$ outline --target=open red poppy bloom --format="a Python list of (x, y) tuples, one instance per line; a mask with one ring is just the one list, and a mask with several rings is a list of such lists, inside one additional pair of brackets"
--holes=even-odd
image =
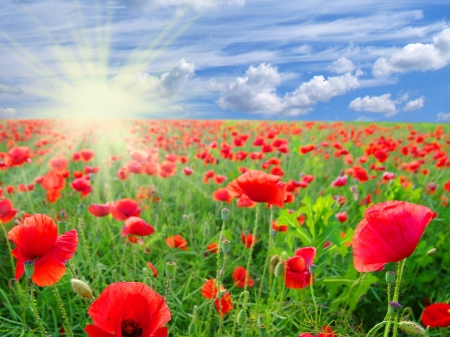
[(80, 158), (83, 162), (87, 162), (91, 161), (94, 157), (96, 152), (90, 149), (83, 149), (79, 151)]
[(65, 272), (65, 262), (71, 259), (77, 249), (78, 239), (77, 231), (73, 229), (58, 237), (58, 228), (53, 219), (45, 215), (40, 214), (36, 214), (24, 219), (23, 224), (14, 227), (8, 232), (8, 239), (15, 243), (17, 247), (12, 252), (13, 256), (18, 259), (17, 261), (15, 278), (17, 282), (24, 272), (24, 262), (34, 260), (35, 270), (31, 280), (38, 286), (48, 286), (57, 283), (63, 276)]
[(71, 183), (71, 187), (75, 190), (81, 193), (82, 197), (83, 198), (90, 194), (92, 190), (89, 180), (83, 177), (79, 178), (77, 178)]
[(147, 262), (147, 266), (151, 269), (154, 277), (157, 278), (158, 276), (158, 271), (154, 265), (150, 262)]
[(292, 289), (300, 289), (310, 285), (311, 275), (309, 269), (315, 257), (316, 253), (316, 249), (313, 247), (304, 247), (296, 250), (294, 257), (288, 259), (285, 263), (285, 273), (284, 278), (286, 287)]
[(218, 252), (218, 244), (216, 243), (212, 243), (207, 246), (207, 250), (212, 254), (214, 254)]
[(30, 150), (28, 147), (24, 146), (20, 146), (20, 147), (11, 148), (5, 156), (4, 158), (4, 162), (6, 166), (11, 167), (17, 166), (21, 166), (26, 162), (30, 162)]
[(219, 201), (223, 201), (229, 203), (231, 203), (232, 199), (232, 197), (228, 189), (226, 188), (220, 188), (215, 191), (214, 191), (212, 195), (214, 200)]
[(423, 325), (427, 327), (433, 328), (437, 327), (446, 328), (450, 327), (450, 304), (442, 303), (435, 303), (428, 306), (424, 309), (421, 320)]
[(153, 227), (149, 224), (139, 217), (130, 217), (125, 221), (125, 225), (122, 229), (122, 234), (121, 232), (122, 237), (129, 235), (147, 236), (151, 234), (155, 231)]
[(111, 207), (111, 213), (114, 219), (121, 221), (125, 220), (131, 216), (135, 216), (139, 217), (140, 215), (140, 210), (137, 202), (131, 199), (125, 198), (126, 199), (121, 199), (115, 202)]
[(256, 206), (256, 203), (249, 198), (249, 197), (244, 194), (242, 194), (237, 201), (237, 207), (240, 208), (252, 208)]
[[(234, 282), (234, 284), (239, 288), (244, 288), (246, 283), (245, 281), (247, 273), (246, 269), (241, 266), (239, 266), (234, 269), (232, 275)], [(252, 280), (249, 274), (248, 279), (248, 286), (250, 287), (254, 286), (254, 280)]]
[(249, 248), (250, 248), (252, 244), (257, 244), (255, 243), (259, 240), (249, 232), (246, 236), (244, 232), (242, 232), (241, 235), (242, 241), (248, 249)]
[(268, 174), (262, 171), (256, 170), (249, 170), (236, 179), (229, 183), (227, 187), (233, 197), (239, 197), (243, 194), (247, 195), (253, 202), (266, 202), (270, 205), (278, 206), (282, 208), (284, 205), (284, 201), (286, 198), (286, 187), (285, 183), (280, 182), (281, 177), (280, 176)]
[(321, 332), (316, 335), (315, 336), (309, 333), (302, 333), (297, 337), (337, 337), (337, 334), (329, 327), (328, 326), (324, 326)]
[[(220, 299), (216, 299), (219, 292), (217, 286), (214, 286), (215, 279), (209, 279), (202, 287), (202, 294), (205, 298), (210, 299), (214, 298), (215, 299), (214, 303), (217, 310), (219, 314), (222, 318), (227, 312), (233, 309), (233, 306), (231, 296), (227, 290), (224, 295)], [(221, 291), (226, 289), (222, 285), (220, 288)]]
[(185, 241), (181, 235), (175, 235), (172, 237), (168, 237), (166, 240), (167, 245), (171, 248), (179, 248), (183, 250), (187, 250), (187, 246), (188, 242), (186, 240)]
[(2, 199), (4, 200), (0, 200), (0, 220), (1, 224), (5, 224), (13, 219), (17, 212), (11, 200), (7, 199)]
[(360, 272), (369, 272), (377, 270), (381, 268), (387, 263), (400, 261), (409, 256), (413, 253), (426, 227), (433, 218), (433, 213), (429, 208), (422, 206), (401, 201), (388, 201), (373, 206), (367, 209), (365, 213), (364, 218), (358, 225), (355, 231), (353, 239), (354, 265), (355, 269)]
[(348, 219), (346, 212), (347, 211), (344, 211), (340, 213), (336, 213), (335, 215), (338, 221), (341, 222), (346, 222)]
[(164, 326), (171, 318), (171, 314), (167, 305), (162, 296), (145, 284), (137, 282), (117, 282), (106, 287), (97, 299), (91, 305), (88, 311), (89, 316), (93, 319), (94, 323), (86, 326), (85, 330), (90, 337), (156, 337), (164, 337), (168, 336), (168, 329)]
[(110, 203), (105, 203), (107, 204), (93, 204), (88, 207), (88, 211), (93, 215), (97, 217), (101, 217), (109, 215), (111, 211), (111, 208)]

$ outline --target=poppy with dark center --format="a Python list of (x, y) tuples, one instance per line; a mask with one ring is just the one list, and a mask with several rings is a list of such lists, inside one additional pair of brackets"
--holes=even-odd
[(89, 316), (93, 319), (94, 323), (86, 326), (85, 330), (90, 337), (106, 337), (110, 336), (135, 337), (168, 337), (168, 327), (163, 327), (171, 318), (171, 313), (166, 303), (163, 298), (146, 284), (135, 282), (119, 282), (111, 284), (105, 288), (98, 298), (92, 303), (88, 311)]
[(358, 225), (355, 231), (353, 239), (354, 265), (355, 269), (360, 272), (369, 272), (378, 270), (383, 267), (386, 263), (400, 261), (411, 255), (414, 251), (425, 229), (431, 221), (433, 217), (433, 212), (427, 207), (401, 201), (389, 201), (377, 204), (367, 209), (365, 213), (364, 218)]
[(17, 210), (15, 209), (13, 204), (11, 200), (7, 199), (3, 199), (1, 200), (0, 201), (0, 225), (8, 222), (12, 220), (17, 213)]
[(139, 217), (130, 217), (125, 221), (125, 225), (122, 229), (122, 234), (121, 232), (122, 237), (129, 235), (147, 236), (151, 234), (155, 231), (153, 227), (149, 224)]
[[(202, 287), (201, 291), (203, 296), (207, 299), (215, 299), (214, 302), (216, 308), (220, 316), (223, 318), (225, 314), (229, 311), (233, 309), (232, 299), (230, 293), (226, 291), (220, 299), (217, 299), (219, 292), (218, 287), (214, 285), (216, 279), (209, 279)], [(220, 286), (220, 291), (226, 290), (223, 286)]]
[(247, 195), (253, 202), (265, 202), (271, 205), (277, 206), (282, 208), (284, 205), (284, 201), (286, 198), (286, 184), (280, 181), (281, 177), (280, 176), (268, 174), (262, 171), (256, 170), (249, 170), (236, 179), (229, 183), (227, 187), (233, 197), (239, 197), (243, 194)]
[(423, 325), (427, 327), (433, 328), (437, 327), (446, 328), (450, 327), (450, 304), (442, 303), (436, 303), (428, 306), (424, 309), (421, 320)]
[(137, 202), (131, 199), (127, 198), (123, 199), (121, 199), (117, 201), (111, 205), (111, 213), (114, 219), (119, 221), (123, 221), (132, 216), (136, 216), (139, 217), (140, 215), (140, 210)]
[(78, 243), (78, 235), (75, 229), (69, 231), (58, 237), (58, 227), (51, 217), (41, 214), (36, 214), (24, 219), (23, 223), (12, 228), (8, 233), (8, 239), (15, 243), (17, 247), (12, 252), (13, 256), (18, 259), (17, 261), (15, 277), (16, 281), (24, 274), (24, 262), (34, 260), (34, 265), (35, 269), (31, 280), (38, 286), (47, 286), (55, 284), (62, 278), (65, 273), (65, 262), (71, 259), (76, 251)]
[(168, 237), (166, 240), (167, 245), (171, 248), (179, 248), (183, 250), (187, 250), (187, 246), (188, 242), (186, 240), (185, 241), (181, 235), (175, 235), (172, 237)]
[(292, 289), (300, 289), (310, 285), (311, 281), (311, 275), (309, 269), (314, 260), (316, 253), (316, 249), (313, 247), (304, 247), (296, 250), (294, 257), (290, 258), (285, 262), (285, 269), (284, 278), (286, 287)]
[[(244, 288), (246, 282), (247, 272), (245, 268), (241, 266), (239, 266), (234, 269), (232, 275), (234, 282), (234, 284), (239, 288)], [(249, 287), (255, 286), (254, 285), (254, 281), (248, 274), (248, 281), (247, 283)]]

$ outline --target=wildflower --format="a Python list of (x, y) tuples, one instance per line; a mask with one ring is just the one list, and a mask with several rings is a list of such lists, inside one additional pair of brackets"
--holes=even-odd
[[(246, 268), (239, 266), (234, 269), (232, 275), (234, 282), (234, 284), (239, 288), (244, 288), (245, 286), (247, 274)], [(248, 281), (247, 283), (249, 287), (255, 286), (254, 285), (254, 280), (249, 277), (251, 276), (248, 276)]]
[(130, 217), (133, 216), (140, 216), (140, 210), (138, 206), (137, 202), (131, 199), (125, 198), (126, 199), (121, 199), (117, 201), (111, 205), (111, 213), (114, 219), (121, 221), (125, 220)]
[(423, 312), (421, 321), (424, 326), (428, 326), (431, 328), (439, 327), (446, 328), (450, 327), (450, 304), (442, 303), (437, 303), (429, 305), (425, 308)]
[(51, 217), (41, 214), (36, 214), (24, 219), (23, 223), (12, 228), (8, 234), (8, 239), (15, 243), (17, 247), (12, 252), (13, 256), (18, 259), (17, 261), (15, 277), (16, 281), (24, 274), (24, 262), (34, 260), (35, 270), (31, 280), (38, 286), (48, 286), (57, 283), (63, 276), (66, 269), (64, 264), (67, 260), (71, 259), (76, 251), (78, 242), (77, 230), (71, 230), (58, 237), (58, 227)]
[(215, 191), (214, 191), (212, 195), (214, 200), (219, 201), (223, 201), (227, 203), (231, 203), (232, 199), (232, 196), (227, 188), (220, 188)]
[(252, 244), (255, 244), (258, 240), (253, 234), (249, 233), (246, 236), (244, 232), (241, 233), (242, 241), (245, 245), (247, 248), (251, 248)]
[(336, 213), (335, 215), (338, 221), (341, 222), (346, 222), (348, 219), (346, 212), (347, 211), (344, 211), (340, 213)]
[[(219, 314), (222, 318), (227, 312), (233, 309), (233, 306), (231, 296), (227, 290), (222, 286), (220, 287), (220, 291), (222, 294), (222, 296), (219, 300), (218, 297), (219, 292), (217, 286), (215, 286), (215, 279), (209, 279), (202, 287), (201, 291), (203, 296), (207, 299), (215, 299), (214, 303), (217, 310)], [(222, 291), (226, 291), (223, 294)]]
[(86, 326), (85, 330), (90, 337), (106, 337), (111, 336), (136, 337), (141, 336), (164, 337), (168, 336), (168, 331), (167, 327), (163, 327), (171, 318), (171, 313), (163, 297), (145, 284), (137, 282), (117, 282), (106, 287), (97, 299), (91, 305), (88, 311), (89, 316), (93, 319), (94, 323)]
[(147, 236), (151, 234), (155, 231), (153, 227), (149, 224), (139, 217), (136, 217), (132, 216), (134, 217), (130, 217), (125, 221), (125, 225), (122, 229), (122, 234), (121, 232), (122, 237), (129, 235)]
[(0, 201), (0, 220), (1, 224), (5, 224), (13, 219), (17, 212), (11, 200), (7, 199), (3, 199), (1, 200)]
[(109, 215), (111, 211), (111, 207), (110, 203), (105, 203), (107, 204), (92, 204), (88, 207), (88, 211), (93, 215), (97, 217), (101, 217)]
[(187, 250), (187, 246), (188, 242), (186, 240), (185, 241), (181, 235), (175, 235), (172, 237), (168, 237), (166, 240), (167, 245), (171, 248), (179, 248), (183, 250)]
[(316, 253), (316, 249), (313, 247), (304, 247), (296, 250), (294, 257), (288, 259), (285, 263), (285, 271), (284, 278), (286, 287), (292, 289), (300, 289), (310, 285), (311, 274), (310, 273), (309, 268), (314, 260)]

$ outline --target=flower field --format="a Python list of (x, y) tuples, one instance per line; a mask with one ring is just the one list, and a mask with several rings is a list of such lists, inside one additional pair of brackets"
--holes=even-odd
[(0, 336), (88, 336), (92, 337), (237, 336), (447, 336), (450, 323), (450, 206), (450, 124), (333, 123), (315, 122), (129, 120), (4, 120), (0, 122), (0, 302)]

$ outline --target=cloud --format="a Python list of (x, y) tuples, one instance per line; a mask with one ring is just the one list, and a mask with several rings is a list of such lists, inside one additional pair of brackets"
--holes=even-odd
[[(295, 90), (280, 97), (275, 88), (281, 84), (283, 77), (278, 71), (278, 68), (269, 64), (261, 63), (258, 67), (250, 66), (243, 77), (238, 77), (235, 82), (229, 84), (227, 89), (223, 91), (217, 103), (221, 108), (252, 113), (260, 113), (267, 115), (294, 116), (307, 113), (319, 102), (327, 102), (333, 97), (345, 94), (349, 91), (359, 87), (358, 77), (362, 74), (358, 70), (355, 74), (347, 73), (339, 76), (329, 77), (326, 80), (323, 75), (313, 77), (310, 81), (303, 83)], [(213, 83), (212, 89), (221, 89), (221, 87)]]
[(412, 111), (421, 109), (424, 105), (424, 97), (420, 97), (420, 98), (407, 102), (404, 108), (402, 109), (405, 111)]
[(447, 113), (442, 112), (438, 113), (437, 117), (437, 121), (446, 121), (450, 122), (450, 113)]
[(450, 28), (446, 28), (433, 38), (433, 44), (428, 44), (416, 43), (407, 45), (400, 50), (387, 57), (381, 57), (374, 63), (372, 72), (375, 77), (386, 77), (395, 73), (405, 73), (411, 71), (418, 71), (437, 70), (447, 65), (450, 61)]
[(0, 83), (0, 94), (5, 93), (5, 94), (14, 95), (20, 95), (24, 93), (25, 92), (21, 89), (17, 87), (15, 87)]
[(372, 96), (374, 97), (366, 96), (363, 98), (359, 97), (350, 102), (349, 107), (350, 108), (357, 111), (364, 111), (378, 113), (384, 113), (387, 117), (395, 115), (397, 112), (395, 102), (391, 100), (391, 94), (387, 93), (380, 96)]
[(373, 121), (373, 119), (363, 115), (359, 116), (358, 116), (356, 120), (356, 121), (361, 122), (368, 122)]
[(167, 97), (168, 96), (174, 96), (180, 92), (188, 81), (195, 75), (195, 63), (188, 63), (182, 58), (174, 67), (170, 72), (167, 72), (161, 75), (160, 80), (162, 95)]
[(121, 0), (129, 9), (137, 11), (145, 11), (151, 9), (165, 7), (184, 7), (189, 6), (197, 10), (200, 10), (222, 6), (231, 6), (235, 5), (242, 6), (245, 4), (245, 0)]
[(351, 72), (356, 68), (352, 61), (344, 57), (342, 57), (332, 63), (329, 67), (330, 70), (336, 73), (340, 74), (344, 73)]
[(9, 118), (13, 117), (16, 113), (16, 109), (12, 108), (8, 108), (4, 109), (5, 108), (0, 108), (0, 116), (3, 118)]

